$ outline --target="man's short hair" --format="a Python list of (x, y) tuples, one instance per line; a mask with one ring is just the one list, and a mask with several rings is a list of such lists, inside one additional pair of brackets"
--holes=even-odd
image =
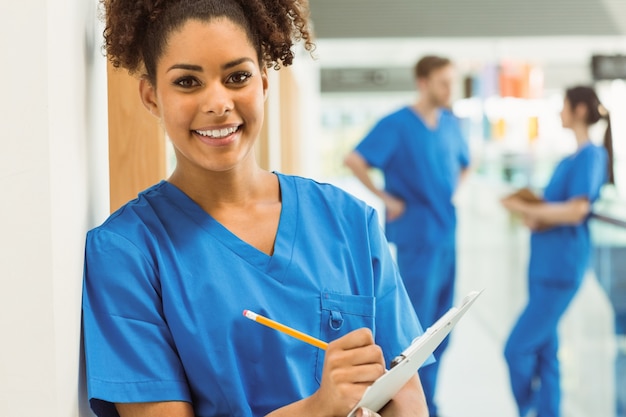
[(422, 78), (426, 78), (430, 76), (432, 72), (441, 68), (451, 65), (451, 60), (447, 58), (433, 55), (428, 55), (423, 57), (415, 64), (414, 71), (414, 77), (417, 79)]

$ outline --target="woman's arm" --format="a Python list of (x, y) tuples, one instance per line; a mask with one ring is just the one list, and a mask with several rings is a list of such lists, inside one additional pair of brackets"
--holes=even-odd
[[(315, 417), (345, 417), (360, 399), (368, 386), (384, 373), (384, 360), (381, 349), (375, 343), (370, 329), (359, 329), (330, 343), (326, 352), (322, 381), (319, 389), (311, 396), (281, 408), (271, 413), (266, 417), (278, 417), (300, 415)], [(416, 374), (380, 412), (381, 417), (427, 417), (428, 413), (420, 381)], [(170, 402), (132, 403), (117, 403), (116, 407), (121, 417), (195, 417), (191, 403), (176, 401)]]
[(510, 211), (522, 215), (525, 219), (526, 224), (534, 230), (562, 225), (575, 225), (580, 223), (584, 220), (591, 210), (591, 206), (588, 199), (584, 197), (574, 198), (564, 202), (552, 202), (530, 203), (520, 198), (510, 198), (502, 200), (502, 204)]
[(120, 416), (121, 417), (194, 417), (194, 412), (190, 403), (177, 401), (172, 401), (168, 402), (133, 403), (117, 403), (116, 408)]
[(415, 375), (380, 412), (381, 417), (428, 417), (428, 410), (425, 397), (419, 377)]

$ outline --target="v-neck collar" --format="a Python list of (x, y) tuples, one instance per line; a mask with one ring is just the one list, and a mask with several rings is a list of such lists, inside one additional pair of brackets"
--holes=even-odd
[(179, 188), (165, 180), (161, 182), (161, 189), (164, 195), (186, 215), (208, 233), (214, 239), (229, 249), (249, 264), (277, 280), (283, 282), (286, 270), (291, 261), (297, 228), (298, 203), (297, 190), (292, 179), (281, 174), (274, 172), (278, 179), (281, 197), (281, 209), (275, 241), (273, 254), (270, 256), (244, 241), (221, 224), (202, 208)]
[(434, 127), (427, 124), (421, 114), (412, 106), (407, 106), (406, 108), (415, 118), (418, 122), (422, 124), (424, 128), (433, 133), (438, 131), (441, 123), (442, 110), (440, 109), (437, 110), (437, 123)]

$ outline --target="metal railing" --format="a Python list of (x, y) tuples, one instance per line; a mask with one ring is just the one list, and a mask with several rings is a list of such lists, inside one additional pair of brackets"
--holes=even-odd
[(600, 285), (605, 291), (614, 313), (614, 325), (616, 341), (615, 364), (615, 396), (616, 404), (615, 413), (616, 417), (626, 417), (626, 221), (608, 214), (597, 211), (591, 214), (591, 230), (594, 246), (594, 253), (593, 268)]

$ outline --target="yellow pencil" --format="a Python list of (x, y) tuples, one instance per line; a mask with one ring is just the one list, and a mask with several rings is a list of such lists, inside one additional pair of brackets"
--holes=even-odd
[(325, 342), (277, 322), (248, 310), (244, 310), (243, 313), (244, 316), (259, 323), (279, 331), (324, 350), (326, 350), (328, 344)]

